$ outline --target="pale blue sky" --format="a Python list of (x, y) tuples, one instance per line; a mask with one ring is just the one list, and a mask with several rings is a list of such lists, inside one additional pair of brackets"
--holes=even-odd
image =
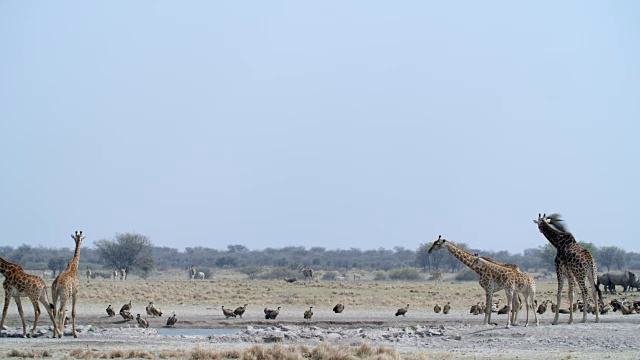
[(229, 244), (242, 244), (254, 249), (292, 245), (366, 249), (399, 246), (414, 249), (421, 243), (434, 241), (440, 233), (453, 242), (467, 242), (472, 248), (517, 251), (547, 243), (531, 220), (540, 212), (561, 212), (578, 240), (640, 252), (639, 208), (640, 60), (640, 3), (635, 1), (515, 2), (259, 1), (145, 1), (57, 2), (1, 1), (0, 12), (0, 244), (71, 247), (70, 233), (81, 228), (87, 235), (86, 244), (122, 232), (141, 232), (159, 246), (225, 248)]

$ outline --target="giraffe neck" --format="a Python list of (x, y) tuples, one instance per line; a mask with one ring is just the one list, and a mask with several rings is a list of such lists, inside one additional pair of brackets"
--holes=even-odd
[(80, 250), (80, 242), (78, 241), (77, 240), (74, 256), (72, 260), (68, 263), (68, 270), (76, 272), (78, 271), (79, 260)]
[(456, 246), (452, 243), (448, 241), (445, 243), (448, 251), (459, 260), (465, 264), (468, 267), (472, 269), (472, 265), (474, 260), (474, 256), (471, 254)]
[(7, 278), (11, 277), (17, 274), (21, 268), (19, 265), (10, 262), (1, 257), (0, 258), (0, 273), (1, 273)]
[(567, 232), (562, 232), (557, 230), (552, 227), (545, 221), (541, 220), (538, 224), (539, 230), (552, 245), (557, 248), (561, 248), (575, 242), (575, 240), (571, 234)]

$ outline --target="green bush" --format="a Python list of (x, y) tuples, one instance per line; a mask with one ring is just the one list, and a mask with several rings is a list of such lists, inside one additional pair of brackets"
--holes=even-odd
[(328, 271), (323, 274), (321, 279), (323, 280), (330, 281), (334, 281), (338, 275), (339, 274), (335, 271)]
[(284, 267), (274, 267), (264, 274), (259, 276), (260, 279), (278, 279), (282, 280), (284, 278), (296, 278), (299, 274), (298, 272)]
[(401, 269), (393, 269), (389, 271), (389, 278), (393, 280), (420, 280), (422, 277), (419, 270), (416, 268), (403, 268)]
[(376, 271), (374, 274), (373, 280), (376, 281), (380, 281), (387, 280), (388, 278), (388, 276), (386, 272), (381, 270), (380, 271)]
[(465, 268), (457, 273), (455, 277), (456, 282), (457, 281), (478, 281), (479, 279), (479, 275), (475, 272), (469, 268)]

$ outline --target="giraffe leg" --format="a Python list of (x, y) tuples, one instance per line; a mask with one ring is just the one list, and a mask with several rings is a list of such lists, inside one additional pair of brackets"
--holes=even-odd
[(587, 302), (588, 290), (584, 282), (584, 278), (583, 280), (579, 282), (579, 286), (581, 291), (583, 302), (583, 310), (582, 308), (583, 316), (582, 323), (585, 323), (587, 319)]
[(563, 283), (564, 281), (562, 273), (558, 272), (557, 279), (558, 277), (558, 289), (557, 294), (556, 309), (554, 319), (552, 323), (552, 325), (556, 325), (558, 324), (559, 316), (559, 309), (561, 304), (561, 300), (563, 287)]
[(37, 326), (38, 320), (41, 313), (38, 302), (38, 300), (39, 299), (30, 297), (30, 299), (33, 305), (34, 309), (34, 313), (35, 317), (33, 326), (31, 332), (31, 337), (35, 337), (35, 330)]
[[(539, 324), (539, 323), (537, 315), (537, 309), (533, 309), (534, 319), (537, 327)], [(532, 292), (531, 295), (531, 303), (534, 304), (535, 304), (535, 292)], [(527, 317), (528, 319), (528, 316)]]
[(0, 322), (0, 331), (3, 329), (6, 316), (10, 302), (11, 297), (10, 297), (8, 289), (5, 289), (5, 302), (4, 304), (2, 318)]
[(24, 314), (20, 298), (19, 296), (15, 296), (14, 298), (17, 305), (19, 314), (21, 318), (23, 326), (23, 337), (26, 337), (27, 329), (26, 323), (25, 321)]
[(65, 327), (64, 323), (66, 316), (66, 306), (67, 298), (66, 294), (62, 294), (60, 298), (60, 305), (58, 313), (58, 330), (59, 328), (58, 336), (60, 339), (63, 335), (63, 334)]
[(39, 300), (43, 305), (47, 311), (52, 322), (54, 327), (54, 332), (53, 336), (54, 338), (58, 335), (58, 330), (55, 319), (55, 316), (52, 309), (53, 305), (49, 301), (48, 296), (46, 290), (46, 288), (44, 288), (40, 297)]
[(491, 311), (493, 292), (491, 291), (487, 291), (486, 294), (486, 304), (485, 315), (483, 324), (486, 325), (490, 324)]
[(507, 309), (507, 315), (508, 313), (507, 319), (507, 323), (506, 328), (510, 328), (511, 326), (511, 314), (513, 298), (513, 292), (510, 290), (505, 289), (505, 291), (507, 299), (507, 305), (506, 303)]
[(600, 321), (599, 314), (598, 289), (594, 279), (593, 278), (593, 274), (587, 274), (587, 279), (590, 283), (590, 287), (592, 294), (591, 298), (592, 297), (594, 301), (595, 310), (596, 322), (596, 323)]
[(568, 324), (572, 324), (574, 319), (573, 318), (573, 306), (575, 299), (574, 300), (575, 284), (575, 278), (572, 276), (568, 276), (568, 284), (569, 306), (569, 320)]
[(72, 331), (74, 338), (77, 338), (76, 327), (76, 299), (77, 295), (75, 292), (72, 296)]

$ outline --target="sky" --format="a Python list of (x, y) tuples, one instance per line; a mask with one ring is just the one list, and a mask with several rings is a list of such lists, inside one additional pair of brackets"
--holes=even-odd
[(561, 213), (577, 240), (639, 252), (640, 116), (640, 2), (564, 1), (511, 2), (371, 1), (306, 1), (101, 1), (0, 1), (0, 245), (72, 247), (71, 232), (84, 230), (86, 247), (122, 232), (146, 234), (155, 245), (182, 249), (199, 246), (222, 249), (233, 243), (255, 249), (290, 246), (375, 249), (401, 246), (412, 250), (441, 236), (477, 249), (517, 252), (547, 244), (532, 221), (540, 213)]

